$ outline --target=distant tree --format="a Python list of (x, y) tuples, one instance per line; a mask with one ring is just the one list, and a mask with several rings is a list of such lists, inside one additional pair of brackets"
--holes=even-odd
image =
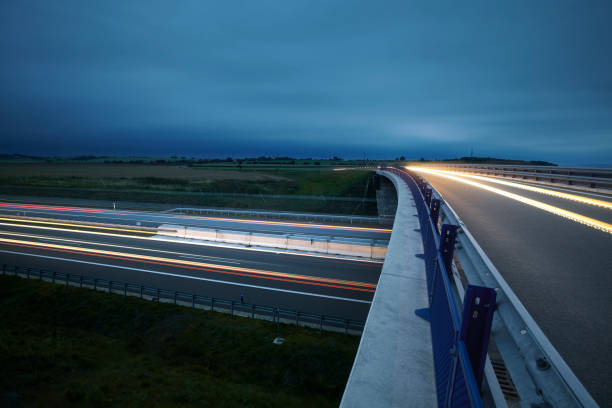
[(334, 156), (333, 159), (335, 161), (342, 161), (343, 159), (337, 156)]
[(419, 160), (419, 161), (424, 162), (425, 160), (422, 156)]
[(402, 156), (398, 159), (401, 161), (405, 161), (406, 160), (405, 156)]

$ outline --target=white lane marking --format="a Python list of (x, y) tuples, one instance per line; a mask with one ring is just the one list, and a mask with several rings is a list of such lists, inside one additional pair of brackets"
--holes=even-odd
[(0, 250), (0, 253), (28, 256), (56, 260), (100, 266), (119, 269), (124, 269), (153, 274), (210, 282), (266, 290), (308, 296), (344, 301), (360, 303), (371, 304), (371, 301), (342, 297), (290, 290), (242, 283), (192, 276), (151, 270), (117, 265), (109, 264), (66, 258), (20, 252), (4, 250)]

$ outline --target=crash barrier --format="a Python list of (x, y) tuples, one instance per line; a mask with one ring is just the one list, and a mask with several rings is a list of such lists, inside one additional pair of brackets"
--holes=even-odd
[(468, 164), (457, 164), (427, 163), (422, 165), (427, 167), (443, 169), (468, 173), (478, 174), (518, 180), (530, 181), (542, 184), (562, 186), (566, 185), (579, 189), (612, 190), (612, 169), (596, 168), (577, 168), (545, 166), (480, 165)]
[[(451, 263), (451, 281), (454, 285), (455, 293), (464, 299), (464, 304), (469, 300), (464, 292), (465, 282), (469, 284), (491, 287), (496, 289), (495, 313), (493, 317), (491, 333), (491, 342), (494, 346), (494, 353), (486, 357), (484, 373), (489, 395), (496, 407), (505, 407), (518, 404), (523, 406), (586, 407), (597, 407), (597, 404), (554, 347), (472, 235), (467, 227), (438, 191), (416, 174), (400, 169), (384, 169), (396, 173), (410, 174), (425, 190), (424, 198), (429, 197), (431, 214), (435, 228), (445, 224), (459, 226), (456, 230), (454, 255), (457, 265)], [(461, 265), (461, 276), (457, 266)]]
[(320, 253), (332, 255), (339, 255), (381, 260), (385, 257), (388, 244), (388, 240), (378, 240), (354, 238), (341, 238), (316, 235), (288, 234), (267, 234), (251, 232), (214, 229), (208, 228), (187, 227), (178, 225), (164, 224), (158, 228), (158, 234), (185, 239), (191, 239), (258, 247), (264, 247)]
[(411, 190), (416, 204), (423, 242), (424, 252), (421, 256), (425, 261), (429, 306), (414, 312), (430, 322), (431, 328), (437, 398), (439, 407), (482, 407), (482, 401), (479, 390), (482, 381), (496, 294), (495, 290), (484, 287), (468, 285), (461, 317), (459, 305), (452, 288), (449, 273), (453, 258), (454, 242), (457, 226), (451, 225), (443, 225), (439, 233), (437, 227), (438, 207), (431, 207), (431, 191), (419, 180), (415, 180), (406, 172), (393, 168), (381, 168), (400, 176)]
[(258, 305), (236, 300), (203, 296), (178, 291), (174, 291), (118, 281), (89, 277), (78, 274), (72, 274), (27, 267), (2, 264), (2, 274), (47, 281), (68, 286), (73, 286), (129, 296), (134, 296), (149, 300), (177, 304), (197, 309), (202, 309), (257, 319), (267, 320), (279, 323), (310, 327), (328, 331), (343, 332), (350, 334), (360, 334), (363, 330), (365, 322), (326, 315), (322, 315), (275, 307)]
[[(357, 216), (359, 215), (341, 215), (313, 213), (281, 212), (257, 210), (245, 210), (222, 208), (174, 208), (165, 212), (169, 212), (190, 215), (204, 215), (221, 217), (252, 218), (276, 220), (288, 220), (308, 222), (323, 222), (347, 224), (376, 224), (393, 225), (393, 217)], [(374, 203), (377, 200), (372, 199)]]

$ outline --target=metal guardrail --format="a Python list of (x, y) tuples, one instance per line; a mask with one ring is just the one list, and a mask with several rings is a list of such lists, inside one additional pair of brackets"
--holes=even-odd
[[(438, 192), (430, 185), (425, 185), (431, 198), (431, 211), (440, 213), (437, 224), (448, 224), (457, 226), (454, 257), (456, 261), (451, 263), (451, 278), (454, 284), (454, 290), (461, 298), (465, 290), (456, 262), (459, 264), (468, 284), (481, 285), (495, 288), (497, 296), (491, 334), (495, 347), (501, 356), (518, 394), (521, 406), (588, 407), (597, 407), (596, 403), (553, 346), (471, 234), (466, 226)], [(495, 406), (506, 406), (506, 402), (500, 394), (499, 384), (488, 356), (485, 367), (485, 375)], [(397, 169), (393, 172), (410, 173), (404, 170)], [(417, 180), (422, 180), (419, 176), (411, 174)]]
[(278, 220), (287, 219), (301, 221), (307, 221), (328, 222), (350, 224), (393, 224), (393, 217), (376, 217), (345, 215), (323, 214), (309, 213), (279, 212), (252, 210), (225, 209), (223, 208), (176, 208), (164, 211), (188, 215), (207, 215), (233, 217), (238, 217), (268, 219), (273, 219)]
[(438, 407), (482, 407), (482, 401), (479, 391), (484, 369), (489, 336), (496, 295), (494, 290), (484, 287), (468, 286), (462, 317), (459, 313), (460, 305), (452, 288), (449, 271), (452, 261), (456, 226), (444, 225), (439, 234), (437, 223), (439, 207), (431, 206), (431, 190), (426, 189), (424, 183), (398, 168), (381, 168), (399, 175), (409, 187), (415, 199), (423, 240), (429, 307), (417, 310), (416, 314), (430, 321), (431, 327)]
[(12, 265), (2, 264), (2, 275), (10, 275), (33, 279), (43, 280), (73, 286), (83, 287), (128, 296), (135, 296), (144, 299), (177, 304), (197, 309), (202, 309), (271, 321), (281, 323), (300, 325), (324, 330), (357, 334), (363, 331), (365, 322), (331, 316), (308, 313), (276, 307), (264, 306), (228, 299), (203, 296), (177, 291), (168, 290), (124, 282), (89, 277), (77, 274), (72, 274), (45, 270), (37, 268), (29, 268)]
[(445, 168), (463, 172), (495, 176), (499, 177), (529, 181), (546, 184), (563, 185), (593, 189), (599, 189), (612, 190), (612, 169), (592, 168), (576, 168), (544, 166), (479, 165), (469, 164), (454, 164), (432, 163), (423, 164), (417, 163), (415, 165), (421, 165), (433, 168)]

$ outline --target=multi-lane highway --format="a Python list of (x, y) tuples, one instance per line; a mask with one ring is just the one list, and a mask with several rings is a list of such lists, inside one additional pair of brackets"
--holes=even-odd
[(612, 372), (612, 301), (612, 197), (602, 194), (573, 191), (566, 188), (554, 188), (528, 183), (519, 183), (484, 177), (475, 177), (456, 172), (431, 172), (413, 168), (435, 187), (458, 214), (525, 306), (578, 377), (602, 406), (612, 405), (612, 389), (609, 385)]
[[(243, 295), (246, 302), (365, 321), (383, 263), (323, 255), (301, 254), (251, 248), (231, 248), (221, 245), (192, 242), (175, 242), (156, 236), (130, 236), (120, 227), (117, 232), (110, 228), (91, 232), (75, 231), (64, 225), (56, 227), (51, 224), (16, 225), (10, 220), (0, 221), (0, 263), (47, 269), (186, 292), (237, 300)], [(363, 234), (367, 231), (344, 226), (322, 225), (310, 227), (306, 224), (259, 221), (250, 225), (247, 220), (225, 221), (249, 228), (260, 227), (286, 231), (307, 230), (333, 235), (355, 232)], [(92, 216), (109, 217), (124, 221), (119, 214), (86, 209), (84, 218)], [(47, 208), (37, 208), (37, 218), (55, 211), (63, 215), (62, 210)], [(152, 219), (156, 214), (141, 214), (130, 212), (125, 216)], [(198, 222), (207, 218), (180, 216), (181, 220)], [(68, 215), (76, 217), (80, 209), (70, 207)], [(369, 233), (384, 236), (386, 232), (372, 229)], [(160, 215), (165, 220), (170, 216)]]
[(381, 240), (388, 240), (392, 229), (381, 226), (332, 225), (317, 223), (307, 223), (243, 219), (185, 215), (156, 212), (128, 211), (117, 211), (102, 209), (44, 205), (0, 202), (0, 215), (37, 217), (49, 219), (128, 225), (137, 225), (156, 228), (163, 224), (176, 224), (186, 226), (262, 233), (320, 235), (351, 238), (363, 238)]

